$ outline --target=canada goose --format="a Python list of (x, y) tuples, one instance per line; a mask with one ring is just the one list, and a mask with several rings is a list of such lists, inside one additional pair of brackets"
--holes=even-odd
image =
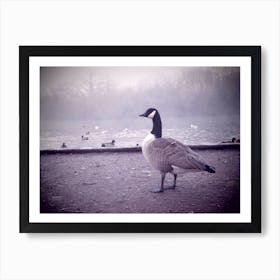
[(88, 140), (90, 139), (86, 136), (82, 136), (84, 135), (81, 136), (82, 140)]
[(106, 143), (102, 143), (101, 147), (110, 147), (114, 146), (116, 141), (114, 140), (110, 141), (112, 142)]
[(160, 116), (158, 111), (153, 108), (149, 108), (145, 113), (140, 115), (141, 117), (145, 117), (149, 118), (153, 120), (153, 128), (150, 134), (147, 135), (142, 144), (142, 151), (145, 158), (150, 164), (151, 166), (160, 171), (161, 175), (161, 183), (160, 187), (152, 192), (163, 192), (164, 188), (164, 182), (166, 173), (172, 173), (174, 177), (174, 182), (172, 188), (176, 188), (176, 181), (178, 173), (183, 173), (189, 171), (206, 171), (210, 173), (215, 173), (215, 168), (208, 165), (198, 154), (193, 151), (187, 146), (183, 144), (178, 141), (171, 138), (162, 138), (162, 125)]

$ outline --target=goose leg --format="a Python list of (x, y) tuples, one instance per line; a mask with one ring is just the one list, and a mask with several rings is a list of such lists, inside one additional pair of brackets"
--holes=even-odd
[(173, 185), (171, 186), (166, 187), (165, 189), (173, 189), (173, 191), (176, 187), (176, 184), (177, 174), (173, 172), (170, 173), (173, 174), (174, 178)]
[(151, 191), (155, 193), (163, 192), (164, 188), (164, 182), (166, 173), (165, 175), (165, 173), (161, 173), (161, 184), (160, 188), (158, 188)]
[(176, 184), (177, 174), (173, 173), (174, 177), (173, 189), (174, 188), (175, 190)]

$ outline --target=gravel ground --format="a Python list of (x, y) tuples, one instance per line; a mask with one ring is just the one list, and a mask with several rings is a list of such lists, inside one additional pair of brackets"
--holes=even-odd
[[(160, 184), (160, 175), (158, 171), (152, 169), (145, 160), (141, 152), (92, 153), (78, 154), (47, 154), (41, 155), (41, 187), (41, 213), (238, 213), (240, 209), (240, 150), (232, 150), (208, 150), (198, 151), (207, 161), (211, 165), (216, 167), (216, 173), (212, 174), (205, 172), (187, 173), (178, 176), (176, 190), (167, 189), (162, 193), (153, 193), (149, 191)], [(165, 187), (171, 186), (173, 181), (173, 175), (167, 174), (165, 182)]]

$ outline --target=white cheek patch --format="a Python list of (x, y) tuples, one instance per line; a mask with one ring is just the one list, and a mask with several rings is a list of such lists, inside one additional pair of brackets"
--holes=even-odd
[(156, 112), (156, 110), (152, 111), (148, 116), (148, 118), (149, 118), (153, 119)]

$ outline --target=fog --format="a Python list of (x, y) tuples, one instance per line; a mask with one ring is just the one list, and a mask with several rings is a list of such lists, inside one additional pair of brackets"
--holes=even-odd
[(80, 120), (87, 121), (99, 119), (119, 119), (134, 118), (150, 107), (154, 107), (166, 116), (174, 117), (191, 116), (220, 116), (238, 115), (240, 106), (240, 67), (40, 67), (40, 107), (41, 121), (48, 120), (54, 121), (59, 120)]

